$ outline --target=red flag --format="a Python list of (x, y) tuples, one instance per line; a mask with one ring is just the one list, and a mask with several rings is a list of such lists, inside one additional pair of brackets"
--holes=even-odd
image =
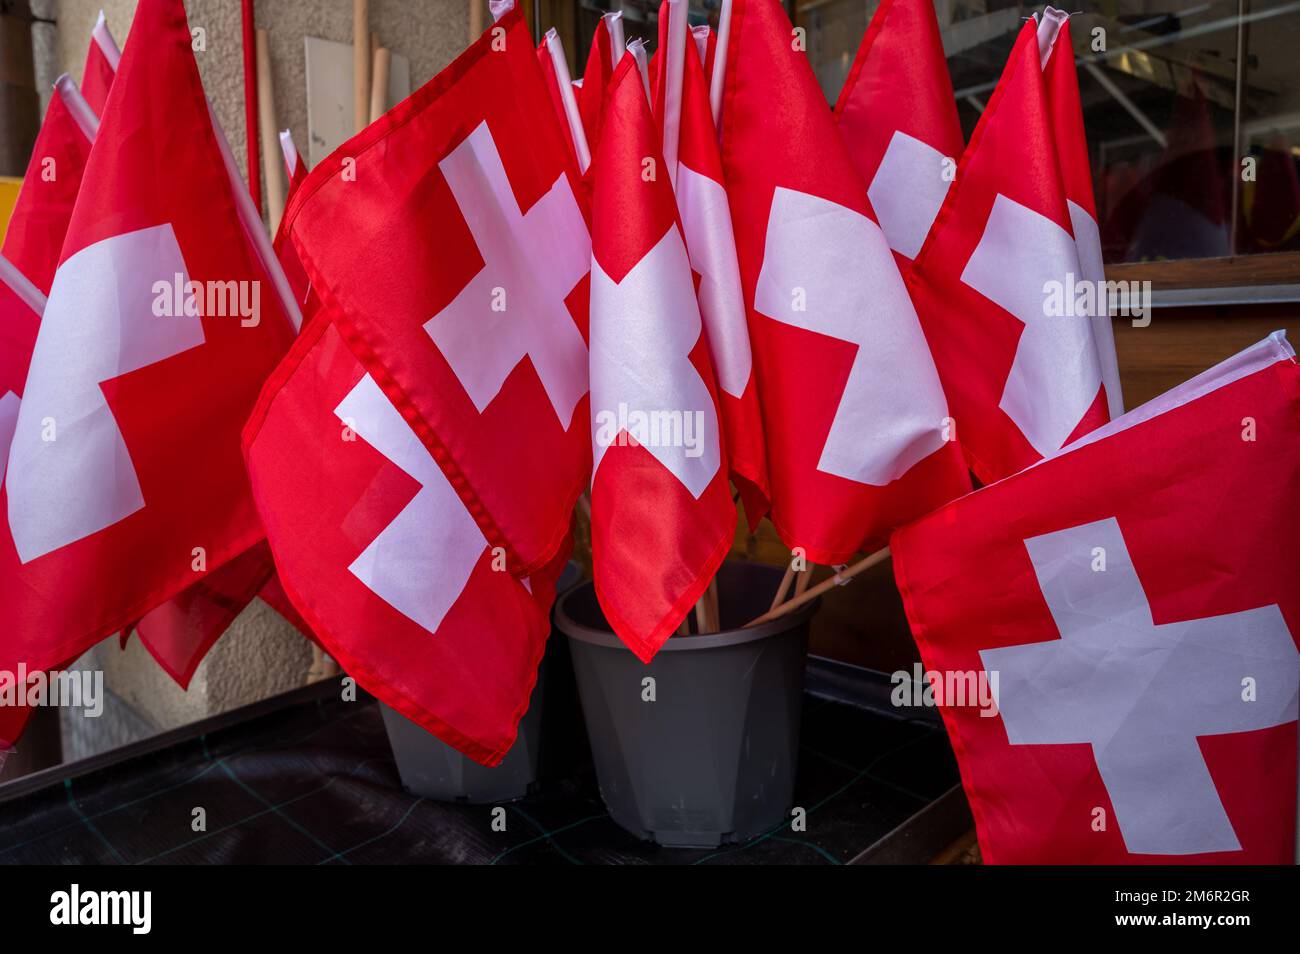
[(585, 68), (582, 83), (578, 93), (578, 102), (589, 148), (594, 156), (599, 140), (607, 88), (615, 67), (621, 59), (625, 48), (622, 11), (604, 14), (595, 29)]
[(211, 648), (268, 582), (273, 572), (273, 564), (266, 543), (261, 543), (225, 564), (172, 599), (147, 613), (133, 628), (141, 642), (156, 661), (183, 689), (187, 688), (200, 663)]
[(279, 133), (281, 148), (285, 160), (289, 183), (288, 195), (291, 196), (301, 185), (307, 175), (307, 168), (294, 143), (291, 132), (286, 129)]
[(45, 296), (7, 259), (0, 255), (0, 484), (5, 476), (9, 448), (17, 422), (19, 405), (39, 327), (40, 317), (46, 305)]
[(44, 294), (48, 295), (98, 125), (98, 121), (70, 79), (65, 74), (57, 81), (11, 216), (3, 247), (3, 255)]
[(949, 73), (932, 0), (882, 0), (866, 31), (835, 108), (836, 119), (853, 163), (868, 187), (868, 195), (891, 248), (906, 260), (913, 259), (920, 249), (951, 185), (953, 171), (964, 145)]
[(708, 82), (684, 15), (673, 20), (674, 9), (684, 13), (684, 6), (674, 0), (664, 0), (659, 13), (659, 53), (664, 65), (654, 86), (656, 111), (692, 270), (699, 276), (698, 299), (718, 385), (725, 444), (732, 477), (740, 491), (752, 530), (769, 509), (769, 487), (763, 429), (732, 222), (709, 100)]
[[(1045, 87), (1071, 227), (1075, 240), (1081, 276), (1089, 282), (1102, 282), (1105, 278), (1100, 235), (1072, 41), (1067, 14), (1049, 5), (1043, 13), (1038, 27), (1038, 41), (1044, 64)], [(1115, 418), (1124, 413), (1121, 385), (1112, 324), (1106, 301), (1098, 301), (1091, 313), (1093, 332), (1110, 417)]]
[(79, 195), (27, 375), (0, 501), (7, 524), (0, 533), (0, 670), (25, 662), (30, 672), (60, 664), (179, 593), (262, 539), (242, 464), (239, 434), (261, 383), (287, 346), (291, 330), (239, 212), (238, 197), (207, 106), (190, 44), (190, 32), (180, 2), (141, 0), (111, 100), (86, 167), (87, 187)]
[(958, 759), (986, 863), (1292, 863), (1294, 853), (1300, 617), (1300, 559), (1294, 544), (1300, 529), (1300, 370), (1281, 332), (1088, 436), (1054, 457), (953, 503), (897, 533), (892, 542), (895, 571), (910, 623)]
[(722, 114), (722, 165), (729, 194), (766, 435), (774, 523), (786, 545), (802, 547), (812, 562), (845, 563), (859, 550), (882, 543), (891, 529), (970, 488), (958, 446), (947, 439), (947, 408), (929, 351), (906, 289), (804, 53), (792, 49), (790, 24), (777, 0), (735, 0), (730, 21)]
[(83, 73), (81, 91), (96, 116), (102, 117), (122, 54), (107, 25), (102, 9), (92, 33)]
[(538, 61), (541, 68), (546, 88), (567, 143), (581, 172), (585, 172), (590, 163), (590, 154), (576, 94), (569, 70), (562, 43), (557, 31), (553, 27), (545, 35), (537, 50)]
[(961, 443), (973, 471), (987, 483), (1022, 469), (1109, 419), (1089, 310), (1079, 314), (1073, 290), (1083, 283), (1047, 106), (1035, 22), (1023, 26), (1001, 79), (960, 162), (955, 183), (907, 279), (947, 394)]
[(313, 319), (269, 381), (244, 433), (248, 468), (283, 587), (326, 649), (362, 686), (451, 745), (484, 764), (495, 764), (509, 749), (530, 696), (549, 629), (548, 614), (558, 573), (548, 570), (523, 582), (505, 571), (440, 467), (349, 349), (325, 310)]
[(439, 76), (317, 166), (286, 212), (284, 227), (300, 253), (313, 287), (330, 309), (350, 347), (428, 447), (492, 544), (504, 548), (513, 572), (524, 576), (549, 563), (567, 537), (572, 509), (589, 475), (586, 324), (590, 245), (573, 162), (544, 86), (531, 39), (518, 8), (507, 14)]
[(690, 264), (638, 65), (628, 53), (611, 80), (593, 174), (591, 329), (591, 400), (594, 466), (591, 496), (594, 581), (602, 609), (618, 635), (642, 660), (648, 662), (704, 591), (730, 547), (736, 521), (722, 451), (713, 371), (693, 286)]

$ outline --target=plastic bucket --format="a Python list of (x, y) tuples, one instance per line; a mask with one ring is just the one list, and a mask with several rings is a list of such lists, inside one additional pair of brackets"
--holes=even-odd
[(671, 846), (711, 847), (746, 840), (783, 822), (792, 806), (809, 624), (820, 602), (816, 600), (782, 618), (748, 629), (735, 628), (767, 611), (784, 570), (759, 564), (724, 563), (718, 577), (722, 633), (671, 637), (649, 665), (642, 663), (612, 634), (601, 612), (591, 582), (574, 588), (556, 603), (555, 628), (567, 635), (601, 795), (614, 821), (638, 837)]
[[(482, 766), (386, 705), (380, 703), (384, 723), (403, 788), (412, 793), (436, 800), (475, 803), (496, 803), (522, 798), (533, 790), (539, 779), (539, 763), (545, 761), (548, 775), (560, 774), (570, 767), (571, 753), (565, 743), (581, 732), (581, 726), (573, 716), (569, 699), (559, 699), (549, 706), (546, 698), (554, 691), (563, 693), (568, 686), (567, 645), (552, 631), (527, 711), (520, 723), (516, 741), (497, 767)], [(571, 562), (560, 579), (559, 590), (570, 588), (581, 576), (581, 567)]]

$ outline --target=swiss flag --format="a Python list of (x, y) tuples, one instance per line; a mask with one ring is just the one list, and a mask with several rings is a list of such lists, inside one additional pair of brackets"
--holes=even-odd
[(946, 392), (962, 447), (973, 470), (985, 484), (1020, 470), (1109, 419), (1090, 313), (1077, 314), (1073, 289), (1084, 281), (1071, 224), (1045, 91), (1035, 21), (1023, 25), (1001, 78), (959, 164), (956, 181), (908, 275), (909, 285)]
[(575, 91), (571, 78), (561, 39), (553, 27), (546, 33), (537, 49), (537, 55), (546, 88), (567, 143), (581, 172), (585, 172), (590, 163), (590, 155)]
[(969, 477), (952, 434), (944, 395), (911, 300), (805, 55), (791, 47), (792, 28), (778, 0), (734, 0), (727, 47), (722, 108), (722, 165), (730, 201), (761, 404), (765, 420), (773, 522), (786, 545), (802, 547), (812, 562), (838, 564), (883, 541), (895, 527), (970, 489)]
[[(262, 597), (301, 631), (313, 639), (298, 615), (281, 596), (283, 591), (274, 577), (274, 568), (269, 549), (263, 541), (201, 579), (174, 598), (147, 612), (134, 626), (122, 632), (123, 647), (132, 630), (152, 657), (181, 687), (186, 689), (206, 654), (256, 596)], [(274, 247), (293, 295), (307, 314), (315, 311), (306, 274), (291, 243), (279, 235)], [(279, 137), (288, 172), (290, 198), (306, 177), (306, 169), (289, 132), (284, 130)]]
[(49, 292), (99, 121), (66, 73), (56, 83), (5, 234), (2, 255), (44, 294)]
[(725, 444), (732, 477), (740, 490), (751, 529), (769, 511), (769, 486), (763, 429), (732, 222), (701, 56), (689, 32), (683, 2), (664, 0), (659, 13), (658, 72), (654, 80), (655, 109), (692, 269), (699, 276), (698, 299), (718, 385)]
[(40, 323), (40, 317), (46, 305), (46, 297), (7, 259), (0, 255), (0, 483), (4, 478), (9, 447), (17, 422), (19, 405)]
[(729, 550), (736, 519), (722, 449), (713, 369), (693, 284), (690, 263), (639, 68), (629, 52), (616, 71), (609, 87), (601, 140), (593, 167), (591, 326), (591, 400), (594, 466), (591, 495), (594, 583), (603, 610), (617, 634), (644, 661), (649, 661), (699, 598)]
[(121, 52), (107, 25), (105, 14), (101, 9), (92, 32), (90, 44), (84, 66), (81, 91), (96, 116), (102, 116), (121, 58)]
[[(236, 194), (202, 90), (183, 7), (173, 0), (142, 0), (86, 171), (63, 251), (32, 355), (0, 497), (0, 669), (47, 669), (77, 655), (243, 553), (262, 538), (240, 455), (240, 431), (264, 379), (289, 343), (291, 328), (239, 215)], [(245, 318), (234, 301), (258, 306)]]
[(833, 112), (852, 161), (868, 187), (868, 195), (890, 247), (907, 261), (916, 257), (950, 187), (964, 143), (934, 7), (933, 0), (882, 0), (868, 27)]
[(608, 85), (625, 49), (622, 11), (616, 11), (602, 16), (595, 30), (586, 62), (582, 84), (578, 91), (578, 103), (589, 148), (594, 156), (599, 141)]
[[(38, 332), (40, 317), (46, 303), (45, 296), (4, 257), (0, 255), (0, 484), (3, 484), (10, 444), (17, 421), (20, 402), (32, 351)], [(28, 706), (0, 706), (0, 768), (3, 764), (5, 752), (17, 742), (31, 713)]]
[(365, 688), (445, 741), (483, 764), (496, 764), (510, 747), (529, 699), (549, 630), (549, 611), (559, 570), (550, 568), (521, 582), (506, 570), (443, 472), (405, 420), (351, 352), (326, 309), (308, 324), (267, 385), (243, 437), (249, 472), (284, 591), (328, 652)]
[(993, 863), (1292, 863), (1295, 844), (1300, 613), (1300, 509), (1294, 505), (1300, 480), (1300, 369), (1280, 332), (1027, 470), (976, 492), (897, 532), (892, 542), (894, 568), (909, 620), (957, 756), (985, 861)]
[[(1045, 89), (1070, 222), (1075, 241), (1081, 276), (1092, 282), (1105, 281), (1102, 248), (1072, 40), (1070, 34), (1068, 14), (1048, 5), (1039, 20), (1038, 35), (1040, 54), (1044, 64)], [(1110, 418), (1124, 414), (1122, 394), (1112, 321), (1106, 303), (1102, 302), (1091, 313), (1093, 332)]]
[(435, 79), (315, 167), (286, 210), (283, 227), (297, 247), (315, 291), (334, 314), (340, 332), (374, 379), (429, 448), (492, 545), (502, 547), (515, 574), (526, 575), (548, 564), (567, 538), (571, 513), (590, 473), (586, 325), (591, 243), (574, 163), (545, 88), (532, 41), (518, 8), (508, 13)]

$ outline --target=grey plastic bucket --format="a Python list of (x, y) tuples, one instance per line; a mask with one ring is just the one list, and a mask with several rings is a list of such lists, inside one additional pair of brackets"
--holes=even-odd
[[(380, 703), (384, 723), (403, 788), (411, 793), (440, 801), (455, 801), (479, 804), (509, 801), (527, 796), (539, 780), (539, 764), (549, 776), (570, 767), (556, 765), (560, 758), (570, 758), (564, 742), (582, 731), (569, 700), (561, 698), (547, 704), (552, 691), (564, 692), (568, 685), (568, 647), (563, 639), (552, 631), (528, 708), (520, 723), (516, 741), (499, 764), (491, 768), (480, 765), (387, 705)], [(570, 589), (582, 574), (578, 564), (569, 563), (560, 579), (559, 590)]]
[[(746, 840), (782, 823), (792, 806), (809, 624), (820, 602), (816, 600), (784, 617), (749, 629), (736, 628), (767, 611), (784, 571), (766, 565), (727, 562), (718, 577), (722, 633), (671, 637), (650, 664), (643, 664), (612, 634), (601, 612), (591, 582), (575, 587), (556, 604), (555, 628), (567, 635), (601, 795), (614, 821), (638, 837), (671, 846), (711, 847)], [(647, 679), (653, 679), (654, 700), (648, 702)]]

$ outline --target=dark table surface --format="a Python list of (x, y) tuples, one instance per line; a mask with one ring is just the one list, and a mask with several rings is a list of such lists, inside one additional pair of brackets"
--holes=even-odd
[[(743, 844), (708, 850), (665, 848), (639, 841), (613, 823), (604, 809), (589, 763), (506, 807), (506, 831), (493, 831), (493, 806), (439, 803), (410, 795), (401, 788), (375, 701), (343, 702), (329, 686), (219, 723), (153, 747), (28, 781), (22, 788), (0, 787), (0, 863), (207, 864), (236, 863), (345, 864), (404, 863), (611, 864), (840, 864), (872, 853), (893, 860), (924, 861), (907, 853), (937, 850), (962, 831), (933, 832), (940, 796), (952, 803), (958, 774), (945, 734), (933, 720), (914, 719), (812, 695), (807, 695), (794, 804), (807, 810), (807, 831), (795, 832), (787, 824)], [(943, 825), (953, 828), (953, 812), (945, 810)], [(207, 829), (195, 829), (201, 813)]]

